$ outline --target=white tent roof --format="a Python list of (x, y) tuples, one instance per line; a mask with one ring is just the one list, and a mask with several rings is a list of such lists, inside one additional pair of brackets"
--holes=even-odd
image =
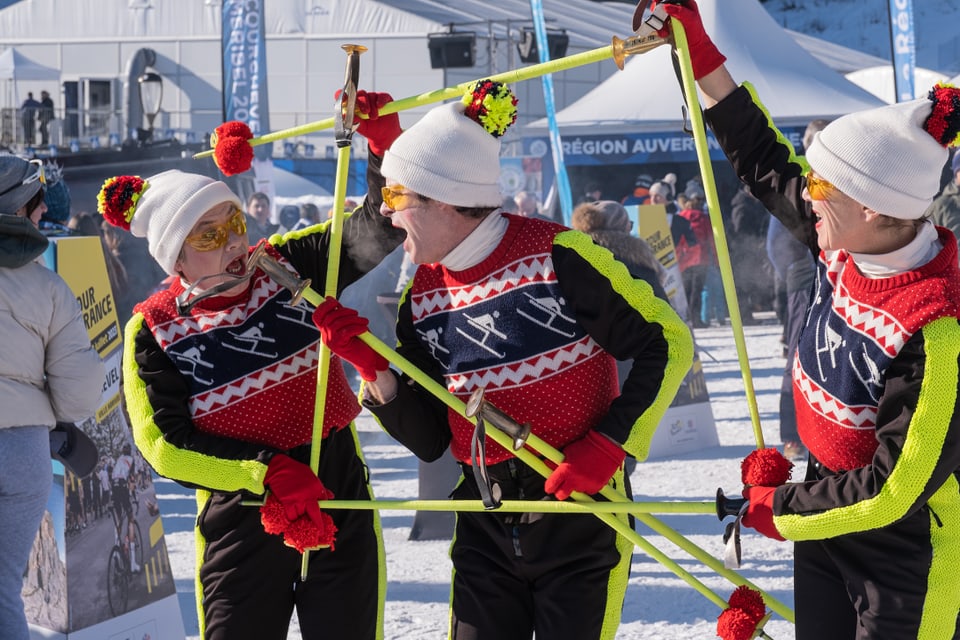
[[(727, 65), (736, 80), (752, 82), (772, 117), (781, 125), (800, 125), (821, 117), (828, 118), (884, 104), (881, 100), (853, 84), (812, 56), (778, 25), (756, 0), (701, 0), (698, 4), (708, 33), (728, 59)], [(563, 134), (586, 134), (597, 132), (598, 127), (618, 127), (620, 131), (650, 131), (680, 128), (682, 96), (667, 46), (627, 60), (625, 68), (555, 115)], [(547, 127), (546, 119), (541, 119), (527, 126), (528, 133), (540, 132)], [(722, 11), (717, 10), (722, 1)]]
[[(852, 71), (844, 75), (847, 79), (888, 103), (896, 103), (893, 69), (890, 64), (875, 66)], [(914, 99), (926, 96), (932, 86), (939, 82), (945, 82), (948, 74), (916, 66), (914, 70)]]
[(59, 80), (60, 72), (56, 69), (42, 65), (25, 56), (14, 48), (8, 48), (0, 54), (0, 79), (17, 81), (22, 80)]

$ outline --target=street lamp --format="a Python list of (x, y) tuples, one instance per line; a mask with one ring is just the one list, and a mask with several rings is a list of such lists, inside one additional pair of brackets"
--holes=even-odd
[(148, 130), (139, 136), (142, 143), (152, 137), (153, 127), (155, 118), (159, 114), (161, 106), (163, 82), (161, 76), (154, 72), (145, 72), (137, 78), (139, 93), (140, 104), (148, 122)]

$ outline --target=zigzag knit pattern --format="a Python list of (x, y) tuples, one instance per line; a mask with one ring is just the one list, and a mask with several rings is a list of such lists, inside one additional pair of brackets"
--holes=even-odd
[(910, 337), (920, 329), (938, 318), (959, 316), (956, 300), (960, 299), (956, 242), (940, 236), (945, 249), (933, 260), (919, 269), (883, 279), (870, 279), (861, 275), (845, 251), (820, 256), (820, 276), (798, 349), (793, 375), (799, 434), (813, 455), (829, 468), (836, 471), (854, 469), (869, 464), (878, 445), (875, 434), (877, 407), (888, 368)]
[[(190, 390), (189, 404), (192, 418), (197, 428), (209, 433), (270, 446), (283, 450), (309, 443), (312, 437), (318, 358), (319, 335), (311, 320), (311, 311), (304, 303), (289, 305), (290, 293), (258, 270), (252, 278), (251, 286), (239, 299), (220, 296), (203, 301), (192, 308), (188, 317), (178, 316), (175, 299), (184, 289), (179, 280), (167, 290), (156, 294), (137, 307), (158, 343), (188, 382)], [(339, 361), (333, 361), (330, 366), (324, 415), (323, 435), (349, 424), (360, 412)]]
[[(438, 265), (420, 265), (408, 294), (415, 328), (424, 348), (433, 354), (443, 369), (448, 390), (464, 400), (477, 388), (484, 388), (486, 399), (521, 423), (530, 422), (534, 433), (557, 448), (583, 435), (605, 415), (613, 398), (618, 394), (615, 362), (576, 322), (557, 282), (551, 258), (552, 239), (565, 228), (551, 223), (512, 217), (506, 235), (496, 251), (479, 265), (464, 272), (452, 273)], [(450, 449), (457, 460), (470, 461), (470, 440), (475, 426), (450, 410), (450, 421), (453, 437)], [(488, 439), (487, 464), (496, 464), (512, 455)]]

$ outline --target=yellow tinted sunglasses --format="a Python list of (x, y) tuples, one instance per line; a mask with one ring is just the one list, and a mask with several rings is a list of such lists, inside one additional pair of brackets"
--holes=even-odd
[(186, 237), (185, 242), (198, 251), (211, 251), (222, 247), (227, 244), (231, 231), (239, 236), (245, 235), (247, 231), (244, 212), (235, 206), (231, 208), (233, 213), (225, 223), (207, 228), (195, 234)]
[(814, 175), (812, 171), (806, 174), (806, 187), (811, 198), (815, 200), (826, 200), (836, 189), (835, 185), (824, 179)]
[(411, 192), (403, 193), (408, 189), (401, 185), (395, 185), (391, 187), (383, 186), (381, 190), (383, 200), (387, 207), (395, 211), (403, 210), (409, 207), (411, 200), (418, 199), (417, 195)]

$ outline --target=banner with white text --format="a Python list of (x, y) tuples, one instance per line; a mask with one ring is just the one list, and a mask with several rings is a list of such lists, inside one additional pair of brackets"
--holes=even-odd
[[(223, 59), (223, 109), (224, 121), (238, 120), (247, 124), (256, 138), (269, 132), (269, 109), (267, 83), (264, 0), (222, 0), (221, 42)], [(254, 146), (255, 155), (259, 160), (269, 159), (272, 154), (272, 144)]]

